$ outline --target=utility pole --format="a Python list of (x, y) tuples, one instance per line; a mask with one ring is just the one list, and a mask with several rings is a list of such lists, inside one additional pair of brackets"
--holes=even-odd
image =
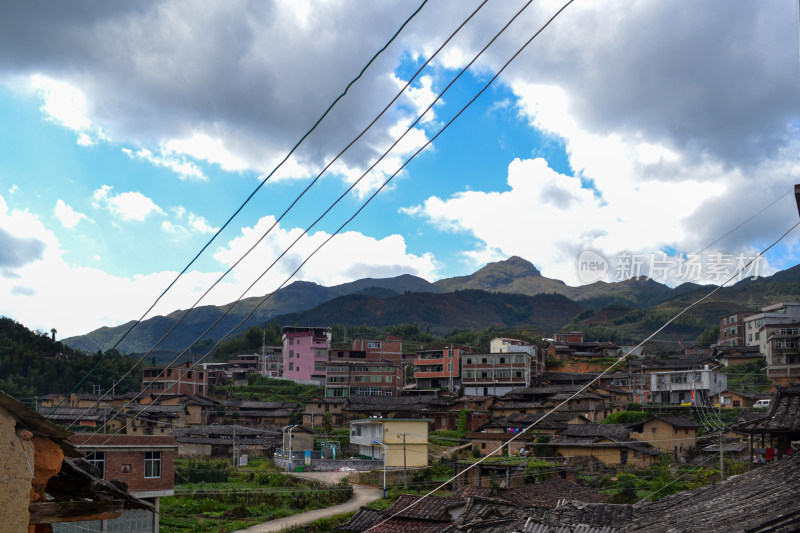
[(401, 433), (396, 436), (401, 439), (402, 436), (403, 444), (403, 472), (404, 488), (407, 488), (407, 474), (406, 451), (406, 438), (409, 433)]
[[(724, 427), (720, 427), (720, 465), (721, 481), (725, 479), (724, 466), (724, 458), (723, 443)], [(718, 416), (721, 421), (721, 402), (719, 398), (719, 392), (718, 394)]]

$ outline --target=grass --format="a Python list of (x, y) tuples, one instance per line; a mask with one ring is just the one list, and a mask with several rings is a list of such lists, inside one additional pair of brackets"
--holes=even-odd
[[(325, 508), (349, 500), (352, 496), (352, 487), (345, 481), (334, 487), (285, 475), (266, 461), (253, 461), (254, 466), (244, 469), (230, 469), (228, 481), (212, 482), (182, 483), (175, 486), (176, 496), (161, 498), (161, 532), (166, 533), (188, 532), (193, 533), (227, 533), (263, 522), (288, 516), (315, 509)], [(220, 469), (219, 460), (177, 462), (179, 467), (197, 469)]]

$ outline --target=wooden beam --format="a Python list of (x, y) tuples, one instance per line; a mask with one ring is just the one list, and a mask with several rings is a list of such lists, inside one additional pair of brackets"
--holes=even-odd
[(29, 508), (30, 518), (29, 525), (79, 521), (100, 520), (117, 518), (122, 514), (124, 502), (123, 500), (111, 500), (100, 502), (85, 501), (63, 502), (51, 501), (30, 503)]

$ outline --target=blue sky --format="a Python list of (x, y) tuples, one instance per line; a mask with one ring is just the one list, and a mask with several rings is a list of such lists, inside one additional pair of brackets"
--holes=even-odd
[[(800, 83), (795, 5), (790, 2), (664, 2), (637, 0), (625, 6), (602, 2), (572, 4), (448, 130), (404, 169), (347, 228), (303, 268), (296, 278), (331, 286), (361, 278), (415, 274), (431, 281), (471, 273), (489, 262), (518, 255), (534, 263), (545, 275), (574, 285), (587, 281), (577, 269), (579, 254), (588, 249), (608, 261), (605, 281), (620, 279), (627, 256), (678, 264), (777, 198), (775, 205), (705, 252), (704, 269), (717, 260), (751, 256), (793, 224), (798, 214), (790, 189), (800, 176), (797, 96)], [(241, 2), (224, 3), (156, 1), (125, 5), (91, 2), (40, 9), (38, 2), (6, 2), (0, 11), (0, 313), (29, 326), (69, 336), (138, 318), (417, 6), (406, 2)], [(278, 173), (258, 193), (153, 312), (160, 314), (187, 307), (258, 239), (316, 174), (369, 122), (478, 3), (438, 0), (429, 2)], [(338, 161), (242, 264), (203, 303), (234, 301), (284, 248), (371, 165), (523, 3), (490, 1), (366, 136)], [(292, 270), (414, 152), (438, 131), (561, 4), (547, 0), (531, 6), (443, 97), (378, 168), (368, 176), (247, 295), (261, 295), (278, 287)], [(758, 265), (761, 276), (796, 265), (798, 237), (793, 233)], [(687, 280), (673, 273), (666, 281), (672, 285)]]

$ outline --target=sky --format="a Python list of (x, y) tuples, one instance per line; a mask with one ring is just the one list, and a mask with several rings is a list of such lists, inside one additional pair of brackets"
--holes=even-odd
[[(416, 1), (145, 1), (139, 2), (14, 0), (0, 3), (0, 314), (43, 332), (56, 327), (60, 339), (140, 318), (205, 246), (209, 244), (147, 316), (274, 292), (371, 197), (370, 203), (291, 278), (329, 286), (359, 279), (414, 274), (430, 281), (472, 273), (488, 263), (519, 255), (534, 264), (544, 275), (574, 285), (646, 275), (673, 286), (683, 282), (721, 283), (798, 221), (792, 184), (800, 180), (800, 73), (797, 2), (752, 0), (573, 2), (503, 69), (503, 67), (564, 3), (533, 1), (483, 53), (479, 53), (526, 2), (489, 0), (426, 66), (432, 55), (480, 4), (472, 0), (429, 0), (281, 167), (277, 166), (419, 5)], [(740, 276), (764, 276), (797, 264), (799, 230), (795, 230)], [(358, 137), (411, 79), (411, 84), (362, 137)], [(234, 218), (230, 218), (264, 180), (263, 184)]]

